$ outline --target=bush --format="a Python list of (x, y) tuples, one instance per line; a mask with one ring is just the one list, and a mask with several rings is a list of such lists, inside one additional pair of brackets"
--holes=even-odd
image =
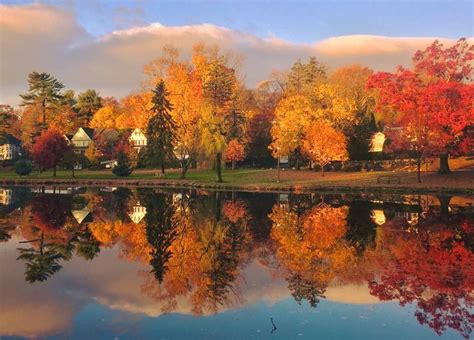
[(32, 166), (30, 161), (23, 159), (21, 159), (17, 161), (14, 166), (14, 169), (17, 174), (21, 176), (25, 176), (31, 173), (32, 169)]
[(113, 173), (118, 176), (123, 177), (129, 176), (132, 172), (132, 167), (131, 169), (130, 161), (127, 156), (124, 152), (120, 152), (117, 156), (117, 165), (114, 166), (112, 170)]

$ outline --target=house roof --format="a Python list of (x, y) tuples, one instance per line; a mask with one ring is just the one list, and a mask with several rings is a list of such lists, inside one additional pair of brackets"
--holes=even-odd
[[(95, 128), (81, 127), (81, 128), (88, 137), (88, 138), (92, 140), (97, 137), (100, 136), (104, 136), (106, 139), (115, 140), (118, 138), (119, 134), (117, 130), (110, 128)], [(79, 130), (73, 135), (75, 136), (78, 132)]]
[(19, 140), (10, 134), (2, 134), (0, 137), (0, 145), (11, 144), (11, 145), (20, 146), (21, 144), (20, 140)]

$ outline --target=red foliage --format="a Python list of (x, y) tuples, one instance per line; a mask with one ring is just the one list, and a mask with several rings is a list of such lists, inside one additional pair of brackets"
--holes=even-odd
[(474, 121), (474, 111), (472, 103), (474, 92), (474, 85), (463, 82), (470, 79), (472, 74), (472, 68), (470, 64), (474, 58), (474, 46), (468, 44), (465, 39), (461, 39), (451, 48), (443, 49), (443, 45), (436, 41), (424, 51), (418, 51), (413, 58), (414, 68), (410, 70), (399, 67), (395, 73), (379, 72), (369, 78), (368, 87), (377, 89), (379, 93), (379, 107), (390, 107), (399, 113), (398, 123), (404, 131), (394, 136), (400, 146), (406, 149), (408, 144), (412, 150), (425, 154), (439, 154), (447, 151), (447, 147), (451, 150), (459, 150), (459, 143), (467, 127), (472, 126)]
[(455, 219), (446, 224), (440, 222), (439, 218), (433, 218), (429, 216), (417, 226), (418, 231), (408, 233), (395, 226), (390, 226), (390, 230), (394, 231), (389, 243), (388, 249), (390, 256), (383, 261), (382, 265), (385, 269), (380, 278), (369, 283), (370, 292), (382, 300), (398, 300), (402, 306), (408, 303), (416, 303), (417, 308), (415, 315), (421, 324), (426, 324), (440, 334), (449, 327), (460, 332), (464, 337), (468, 338), (471, 332), (474, 319), (472, 312), (474, 301), (472, 294), (474, 286), (474, 274), (473, 269), (474, 255), (469, 246), (474, 237), (474, 226), (471, 221)]
[(71, 147), (65, 137), (58, 130), (50, 129), (43, 132), (36, 141), (32, 148), (32, 157), (35, 163), (42, 169), (48, 169), (56, 167), (63, 158), (65, 154), (69, 151)]
[(247, 209), (245, 203), (241, 201), (227, 201), (224, 203), (223, 210), (224, 214), (229, 221), (233, 223), (238, 223), (239, 219), (243, 219), (247, 214)]

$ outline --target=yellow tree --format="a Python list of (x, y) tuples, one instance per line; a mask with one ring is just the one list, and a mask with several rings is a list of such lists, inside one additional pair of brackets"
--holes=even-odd
[(226, 114), (229, 114), (229, 107), (236, 88), (237, 81), (235, 75), (235, 70), (227, 66), (227, 61), (224, 57), (220, 56), (219, 57), (210, 59), (207, 64), (207, 68), (202, 76), (203, 95), (207, 104), (208, 110), (204, 110), (201, 121), (202, 133), (202, 144), (208, 156), (215, 156), (216, 180), (222, 182), (221, 162), (222, 156), (226, 146), (225, 133)]
[(118, 102), (112, 98), (104, 98), (103, 103), (103, 107), (98, 110), (93, 116), (91, 122), (90, 120), (89, 126), (93, 128), (116, 128), (116, 121), (121, 113), (121, 109)]
[(309, 156), (311, 160), (315, 162), (321, 166), (322, 176), (324, 176), (324, 167), (332, 161), (343, 161), (348, 158), (346, 137), (340, 132), (335, 129), (328, 123), (322, 120), (309, 124), (305, 129), (305, 133), (303, 143), (303, 151)]
[(281, 100), (276, 109), (275, 114), (275, 118), (271, 129), (272, 141), (270, 148), (276, 157), (288, 155), (294, 152), (297, 153), (297, 168), (299, 168), (299, 159), (298, 155), (302, 150), (305, 128), (309, 124), (317, 117), (318, 112), (314, 110), (311, 104), (310, 99), (305, 96), (299, 95), (294, 95)]
[(145, 130), (149, 120), (153, 116), (153, 112), (151, 110), (152, 105), (151, 101), (152, 95), (151, 91), (147, 91), (129, 95), (121, 100), (121, 105), (123, 108), (122, 112), (116, 119), (116, 127), (120, 129), (135, 128), (139, 128), (143, 131)]
[(232, 139), (228, 144), (225, 155), (227, 161), (231, 161), (232, 163), (232, 171), (233, 169), (234, 171), (236, 162), (239, 161), (243, 160), (245, 156), (245, 150), (243, 145), (236, 139)]

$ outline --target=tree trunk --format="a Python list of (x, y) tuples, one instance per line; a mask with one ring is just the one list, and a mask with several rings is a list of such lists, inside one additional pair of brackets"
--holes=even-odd
[(74, 163), (71, 168), (72, 170), (72, 178), (75, 178), (75, 168), (74, 170), (75, 166)]
[(188, 165), (186, 163), (186, 161), (182, 161), (181, 164), (181, 170), (180, 179), (185, 179), (186, 171), (187, 173)]
[(232, 170), (235, 170), (235, 160), (232, 160)]
[(449, 217), (449, 205), (451, 198), (451, 196), (438, 196), (438, 199), (440, 203), (440, 214), (441, 218), (446, 219)]
[(417, 159), (417, 182), (420, 183), (421, 183), (421, 159), (419, 156)]
[(222, 155), (221, 152), (217, 152), (216, 155), (216, 165), (215, 163), (216, 169), (216, 181), (219, 182), (223, 182), (222, 177), (221, 160)]
[(441, 174), (447, 174), (451, 173), (451, 171), (449, 167), (449, 162), (448, 164), (449, 156), (447, 152), (440, 155), (440, 160), (439, 158), (440, 163), (438, 172)]
[(297, 155), (296, 162), (296, 170), (299, 171), (300, 169), (300, 160), (298, 156)]
[(322, 177), (326, 176), (325, 175), (324, 169), (324, 165), (321, 165), (321, 169)]
[(56, 177), (56, 166), (54, 166), (53, 169), (53, 177)]

